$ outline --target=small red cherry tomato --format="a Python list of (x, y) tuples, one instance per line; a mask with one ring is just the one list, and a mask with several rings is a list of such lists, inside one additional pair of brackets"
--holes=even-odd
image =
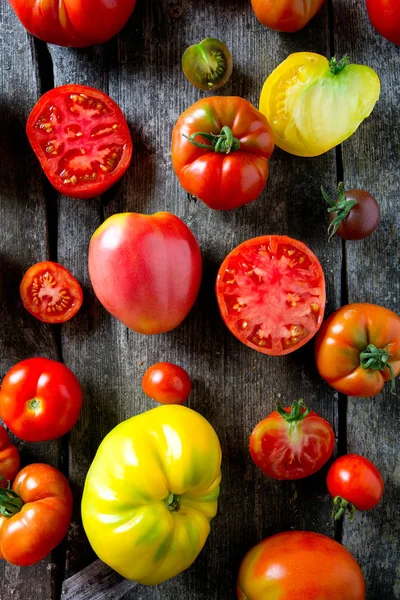
[(181, 367), (172, 363), (166, 362), (161, 362), (151, 366), (145, 373), (142, 380), (142, 387), (145, 394), (156, 401), (165, 404), (181, 404), (187, 400), (191, 390), (191, 380), (187, 372)]
[(0, 425), (0, 487), (6, 487), (8, 483), (13, 481), (19, 470), (20, 466), (20, 459), (18, 449), (11, 441), (7, 431), (4, 427)]
[(256, 426), (250, 437), (250, 452), (254, 462), (266, 475), (281, 480), (293, 480), (307, 477), (315, 473), (325, 464), (332, 454), (335, 442), (335, 437), (331, 425), (316, 413), (305, 407), (302, 400), (293, 403), (292, 407), (283, 409), (278, 405), (278, 410), (273, 412)]
[(349, 454), (339, 458), (333, 463), (328, 472), (327, 479), (328, 490), (334, 501), (333, 515), (335, 519), (340, 519), (345, 512), (349, 512), (351, 522), (354, 518), (355, 512), (357, 510), (363, 511), (372, 509), (379, 503), (382, 497), (384, 489), (384, 483), (381, 474), (375, 465), (370, 461), (364, 457), (356, 454)]
[(26, 441), (44, 441), (58, 438), (70, 430), (75, 424), (78, 419), (82, 404), (82, 394), (79, 382), (73, 373), (64, 364), (45, 358), (32, 358), (20, 362), (10, 369), (3, 380), (0, 391), (0, 416), (9, 429), (19, 438)]
[(82, 305), (83, 297), (82, 289), (79, 283), (71, 273), (64, 267), (56, 262), (44, 261), (36, 264), (29, 268), (25, 274), (20, 285), (20, 294), (24, 307), (34, 316), (45, 323), (62, 323), (72, 318), (78, 311)]

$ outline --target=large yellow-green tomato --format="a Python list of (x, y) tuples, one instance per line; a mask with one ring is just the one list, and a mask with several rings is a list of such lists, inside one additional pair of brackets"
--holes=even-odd
[(99, 558), (126, 578), (148, 585), (158, 584), (176, 575), (190, 566), (203, 548), (210, 530), (210, 521), (216, 515), (220, 480), (221, 449), (217, 434), (205, 418), (187, 407), (176, 405), (166, 405), (141, 414), (119, 424), (102, 441), (87, 475), (82, 502), (83, 525), (90, 543)]
[(378, 75), (370, 67), (348, 63), (346, 57), (339, 62), (334, 58), (330, 61), (318, 54), (306, 52), (293, 53), (274, 70), (264, 83), (260, 99), (260, 110), (267, 118), (274, 132), (276, 146), (294, 155), (309, 157), (320, 155), (342, 142), (353, 134), (364, 119), (370, 115), (380, 94), (380, 83)]

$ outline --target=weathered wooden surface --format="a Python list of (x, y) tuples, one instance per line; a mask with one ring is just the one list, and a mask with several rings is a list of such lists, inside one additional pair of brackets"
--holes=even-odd
[[(304, 528), (340, 537), (330, 518), (330, 502), (325, 489), (325, 469), (317, 476), (294, 484), (269, 480), (253, 465), (247, 449), (248, 437), (255, 424), (274, 408), (277, 398), (286, 404), (301, 396), (335, 426), (341, 452), (347, 447), (370, 457), (384, 470), (388, 490), (383, 505), (344, 531), (344, 541), (357, 557), (369, 581), (369, 600), (400, 598), (397, 566), (400, 556), (394, 522), (400, 469), (397, 463), (399, 414), (395, 399), (388, 393), (372, 401), (351, 400), (347, 414), (344, 398), (339, 411), (337, 394), (320, 380), (314, 365), (312, 344), (285, 358), (265, 357), (245, 347), (228, 333), (219, 316), (214, 295), (214, 283), (218, 266), (227, 253), (241, 241), (265, 233), (287, 234), (306, 242), (320, 258), (327, 277), (328, 315), (345, 299), (374, 301), (398, 311), (399, 295), (395, 293), (397, 245), (391, 240), (396, 233), (396, 163), (393, 131), (398, 125), (394, 62), (399, 56), (398, 50), (366, 27), (367, 34), (356, 36), (366, 18), (356, 0), (335, 0), (332, 12), (326, 5), (306, 29), (290, 36), (269, 31), (258, 24), (247, 0), (182, 0), (183, 16), (175, 20), (168, 15), (168, 0), (139, 0), (134, 16), (120, 35), (105, 45), (80, 51), (33, 44), (6, 7), (2, 16), (1, 104), (7, 126), (2, 132), (0, 209), (2, 277), (0, 300), (3, 311), (1, 375), (16, 361), (31, 354), (58, 355), (52, 332), (25, 314), (18, 302), (18, 284), (24, 268), (49, 254), (70, 269), (84, 286), (85, 304), (76, 317), (56, 332), (59, 356), (78, 375), (86, 397), (80, 421), (69, 436), (68, 470), (76, 501), (74, 515), (65, 549), (65, 564), (48, 571), (47, 564), (24, 570), (2, 566), (7, 578), (0, 580), (0, 600), (51, 600), (58, 598), (61, 580), (80, 571), (94, 560), (80, 523), (80, 499), (86, 471), (102, 438), (119, 421), (154, 406), (141, 392), (140, 379), (147, 366), (164, 359), (186, 367), (195, 381), (189, 405), (210, 420), (220, 436), (224, 455), (220, 508), (204, 551), (190, 570), (157, 588), (136, 587), (123, 590), (125, 600), (227, 600), (233, 598), (237, 568), (246, 550), (263, 537), (282, 530)], [(180, 59), (185, 47), (209, 35), (222, 38), (231, 50), (236, 64), (231, 81), (220, 93), (240, 95), (257, 104), (262, 83), (271, 70), (292, 51), (309, 50), (330, 55), (332, 41), (338, 54), (349, 52), (355, 62), (364, 62), (376, 68), (382, 79), (383, 92), (377, 111), (343, 147), (343, 162), (335, 150), (315, 159), (301, 159), (275, 150), (267, 189), (256, 202), (231, 213), (215, 213), (200, 204), (189, 203), (173, 172), (170, 157), (170, 134), (179, 113), (204, 94), (191, 87), (181, 72)], [(92, 293), (87, 272), (87, 250), (90, 236), (105, 217), (121, 211), (152, 212), (166, 209), (178, 215), (192, 228), (203, 250), (205, 273), (199, 299), (186, 321), (172, 333), (151, 337), (134, 334), (104, 312)], [(133, 163), (121, 182), (101, 199), (82, 201), (59, 197), (47, 187), (23, 134), (26, 115), (40, 94), (39, 71), (43, 88), (73, 82), (91, 85), (111, 94), (128, 118), (134, 142)], [(344, 262), (340, 240), (325, 241), (326, 213), (318, 188), (322, 184), (333, 191), (343, 165), (347, 184), (367, 187), (383, 202), (383, 220), (379, 232), (364, 243), (346, 244)], [(66, 455), (62, 445), (27, 445), (25, 457), (58, 462)], [(46, 248), (46, 199), (49, 218), (50, 248)], [(348, 291), (342, 287), (347, 263)], [(27, 172), (23, 180), (20, 174), (22, 164)]]

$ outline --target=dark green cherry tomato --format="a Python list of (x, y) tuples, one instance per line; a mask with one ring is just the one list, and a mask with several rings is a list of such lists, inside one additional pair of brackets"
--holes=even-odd
[(185, 75), (189, 82), (197, 88), (203, 90), (214, 90), (222, 86), (229, 81), (232, 73), (233, 66), (233, 62), (231, 54), (226, 45), (216, 38), (207, 38), (199, 43), (191, 46), (185, 51), (182, 60), (182, 68)]

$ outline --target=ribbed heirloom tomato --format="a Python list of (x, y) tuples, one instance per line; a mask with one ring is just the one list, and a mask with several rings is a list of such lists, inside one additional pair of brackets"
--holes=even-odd
[(6, 487), (8, 483), (13, 481), (19, 470), (20, 464), (20, 459), (18, 450), (15, 445), (11, 441), (9, 435), (4, 427), (0, 425), (0, 487)]
[(284, 32), (296, 32), (303, 28), (320, 9), (322, 7), (324, 0), (279, 0), (279, 3), (275, 0), (252, 0), (252, 6), (257, 17), (262, 24), (272, 29)]

